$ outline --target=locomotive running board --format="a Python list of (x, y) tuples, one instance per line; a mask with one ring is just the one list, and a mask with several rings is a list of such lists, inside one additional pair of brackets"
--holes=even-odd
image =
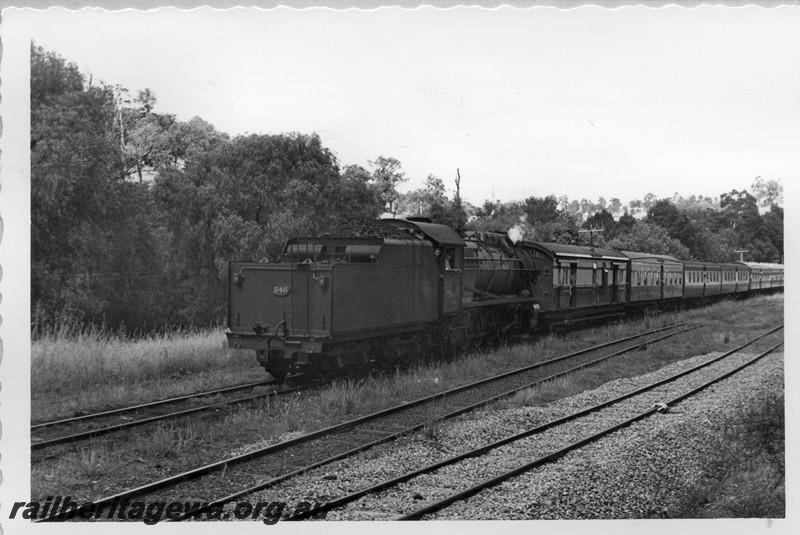
[(462, 308), (475, 308), (493, 305), (516, 305), (526, 303), (534, 303), (539, 301), (536, 297), (503, 297), (478, 290), (476, 290), (469, 288), (464, 288), (465, 290), (474, 292), (483, 295), (489, 296), (490, 298), (483, 301), (472, 301), (461, 305)]

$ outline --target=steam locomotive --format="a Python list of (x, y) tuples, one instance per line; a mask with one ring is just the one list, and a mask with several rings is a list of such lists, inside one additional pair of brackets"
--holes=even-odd
[(425, 353), (447, 353), (490, 345), (517, 335), (531, 333), (543, 324), (555, 325), (622, 317), (635, 308), (656, 307), (783, 289), (783, 266), (768, 264), (682, 262), (669, 256), (617, 251), (601, 248), (529, 242), (513, 243), (505, 233), (475, 231), (459, 233), (446, 226), (411, 218), (374, 221), (365, 228), (318, 237), (295, 237), (286, 242), (279, 262), (230, 262), (228, 282), (228, 347), (254, 350), (261, 365), (280, 382), (290, 377), (311, 377), (357, 373), (370, 366), (391, 367)]

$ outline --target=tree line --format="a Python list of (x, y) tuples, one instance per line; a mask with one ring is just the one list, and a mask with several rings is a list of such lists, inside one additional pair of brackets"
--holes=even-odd
[(597, 203), (585, 200), (571, 202), (565, 197), (529, 197), (523, 201), (506, 203), (487, 201), (474, 212), (476, 217), (469, 224), (480, 229), (510, 229), (511, 236), (533, 241), (585, 245), (676, 256), (679, 260), (696, 260), (721, 263), (739, 261), (784, 263), (782, 190), (780, 181), (756, 178), (751, 186), (751, 192), (733, 190), (716, 198), (693, 196), (686, 198), (676, 194), (670, 198), (659, 199), (652, 194), (623, 206), (617, 198), (608, 203), (601, 197)]
[[(532, 197), (520, 202), (486, 201), (482, 207), (471, 206), (460, 198), (459, 186), (449, 195), (443, 179), (429, 174), (422, 187), (402, 194), (398, 189), (407, 179), (399, 160), (381, 155), (363, 165), (342, 165), (316, 134), (291, 133), (227, 136), (199, 117), (180, 122), (174, 115), (156, 113), (157, 96), (147, 88), (132, 95), (127, 89), (94, 82), (57, 54), (31, 44), (31, 281), (32, 331), (36, 333), (66, 326), (100, 325), (129, 332), (218, 324), (225, 320), (227, 262), (232, 259), (276, 259), (286, 238), (298, 234), (319, 234), (348, 218), (377, 218), (388, 212), (397, 216), (422, 215), (457, 228), (508, 230), (528, 239), (602, 245), (718, 261), (733, 259), (734, 250), (745, 248), (749, 259), (778, 262), (783, 253), (779, 183), (762, 180), (752, 194), (734, 191), (717, 200), (701, 198), (658, 200), (652, 197), (623, 206), (618, 199), (570, 202), (566, 197)], [(758, 204), (770, 201), (770, 211), (760, 214)]]

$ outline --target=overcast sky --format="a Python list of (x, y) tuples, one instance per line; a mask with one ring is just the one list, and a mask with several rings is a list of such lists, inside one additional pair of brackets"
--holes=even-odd
[(577, 198), (640, 198), (650, 191), (658, 196), (702, 194), (715, 196), (727, 191), (749, 187), (756, 175), (786, 182), (800, 174), (800, 8), (623, 8), (614, 10), (584, 7), (570, 10), (546, 8), (488, 10), (477, 8), (357, 11), (256, 9), (134, 12), (6, 11), (4, 23), (25, 30), (36, 43), (63, 56), (98, 81), (122, 85), (133, 92), (150, 87), (158, 97), (157, 112), (174, 114), (183, 121), (198, 116), (231, 135), (247, 133), (317, 132), (343, 165), (362, 164), (381, 155), (399, 158), (412, 187), (420, 186), (428, 174), (436, 174), (453, 190), (457, 167), (461, 171), (463, 196), (474, 205), (492, 197), (505, 201), (552, 194)]

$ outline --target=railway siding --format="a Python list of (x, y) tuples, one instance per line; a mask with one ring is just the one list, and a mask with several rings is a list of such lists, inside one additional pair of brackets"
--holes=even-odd
[[(556, 463), (542, 467), (426, 518), (457, 519), (582, 518), (633, 518), (670, 516), (701, 475), (703, 455), (713, 440), (717, 420), (747, 404), (749, 395), (762, 395), (765, 389), (782, 384), (782, 356), (773, 355), (665, 414), (648, 419), (567, 456)], [(293, 499), (299, 496), (324, 501), (466, 450), (610, 398), (662, 377), (710, 359), (715, 355), (705, 355), (676, 363), (651, 374), (612, 382), (594, 390), (544, 406), (482, 412), (478, 417), (441, 425), (435, 432), (408, 437), (394, 447), (372, 452), (351, 461), (327, 467), (325, 473), (313, 472), (259, 495), (258, 499)], [(350, 507), (329, 512), (327, 519), (360, 520), (391, 518), (392, 513), (409, 512), (466, 486), (466, 481), (477, 482), (503, 469), (523, 464), (524, 459), (545, 453), (554, 439), (544, 436), (530, 438), (499, 449), (491, 455), (465, 461), (376, 495), (363, 498)], [(582, 429), (575, 429), (575, 439), (582, 434)]]
[(684, 402), (669, 412), (636, 423), (585, 448), (568, 454), (558, 462), (536, 469), (431, 516), (430, 519), (585, 519), (666, 518), (682, 516), (684, 504), (707, 482), (708, 460), (714, 458), (719, 444), (721, 429), (729, 419), (735, 420), (767, 393), (783, 391), (783, 353), (768, 356), (762, 361)]

